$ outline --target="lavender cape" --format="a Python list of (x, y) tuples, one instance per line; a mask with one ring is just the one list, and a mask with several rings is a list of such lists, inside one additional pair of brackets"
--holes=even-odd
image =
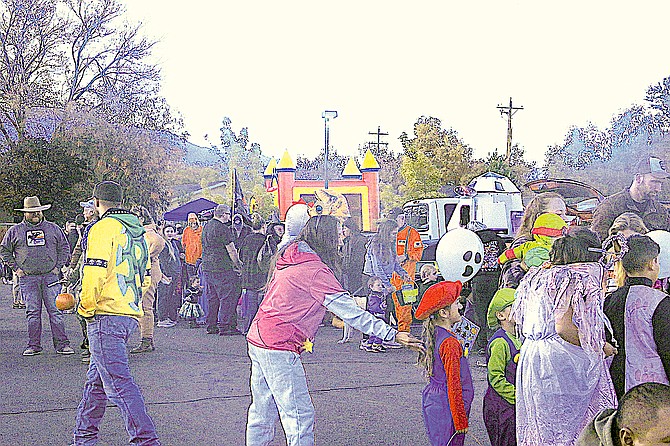
[[(603, 310), (602, 267), (596, 263), (581, 263), (530, 269), (521, 282), (516, 293), (516, 300), (512, 308), (512, 315), (524, 339), (518, 365), (516, 382), (517, 390), (516, 407), (517, 441), (520, 446), (552, 445), (561, 446), (573, 446), (582, 428), (603, 409), (616, 407), (616, 396), (607, 368), (603, 351), (605, 340), (604, 328), (606, 319)], [(555, 320), (563, 316), (570, 306), (573, 310), (573, 322), (578, 329), (581, 347), (571, 344), (561, 338), (556, 331)]]

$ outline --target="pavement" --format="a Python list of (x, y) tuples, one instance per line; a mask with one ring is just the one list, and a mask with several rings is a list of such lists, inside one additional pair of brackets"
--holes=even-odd
[[(251, 400), (249, 387), (250, 365), (244, 336), (225, 337), (205, 334), (204, 328), (190, 329), (182, 323), (172, 328), (155, 328), (155, 352), (130, 356), (131, 370), (144, 395), (148, 410), (156, 425), (162, 444), (179, 446), (194, 445), (243, 446), (245, 437), (246, 412)], [(313, 353), (302, 356), (316, 413), (315, 433), (317, 445), (427, 445), (421, 410), (421, 392), (426, 382), (415, 365), (417, 354), (406, 349), (390, 350), (385, 353), (368, 353), (358, 349), (359, 332), (355, 332), (351, 343), (337, 344), (343, 331), (324, 325), (317, 333)], [(0, 286), (0, 445), (62, 446), (71, 444), (76, 409), (81, 398), (87, 365), (80, 362), (81, 333), (75, 314), (66, 315), (66, 331), (77, 354), (69, 356), (57, 355), (53, 349), (48, 319), (43, 312), (42, 355), (31, 357), (21, 356), (28, 340), (24, 310), (11, 309), (11, 286)], [(482, 421), (481, 404), (486, 387), (485, 368), (476, 366), (484, 358), (472, 353), (470, 361), (475, 387), (475, 398), (470, 418), (470, 431), (466, 437), (465, 446), (490, 446)], [(127, 445), (127, 437), (118, 409), (108, 406), (101, 428), (101, 445)], [(280, 424), (272, 446), (286, 445)], [(420, 325), (411, 329), (414, 335), (420, 334)], [(131, 345), (140, 340), (136, 333)]]

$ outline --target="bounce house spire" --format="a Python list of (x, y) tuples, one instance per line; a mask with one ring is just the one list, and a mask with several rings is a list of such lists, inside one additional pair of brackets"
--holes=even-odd
[(379, 170), (380, 166), (372, 153), (370, 149), (368, 149), (365, 154), (361, 167), (360, 171), (366, 171)]
[(361, 177), (361, 173), (357, 166), (355, 161), (353, 157), (350, 157), (348, 162), (343, 171), (342, 172), (342, 177), (345, 178), (359, 178)]
[(287, 149), (285, 149), (285, 151), (276, 167), (277, 170), (281, 170), (285, 171), (290, 170), (295, 170), (295, 165), (289, 154)]
[(275, 158), (273, 157), (268, 164), (264, 172), (264, 177), (272, 177), (277, 166), (277, 162)]

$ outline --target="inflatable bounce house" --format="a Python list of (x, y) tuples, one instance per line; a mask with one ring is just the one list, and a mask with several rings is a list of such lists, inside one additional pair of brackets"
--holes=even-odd
[[(341, 174), (342, 179), (329, 179), (328, 191), (342, 195), (346, 198), (350, 213), (352, 217), (358, 219), (363, 231), (376, 231), (375, 222), (379, 219), (380, 213), (379, 184), (379, 165), (369, 149), (366, 153), (359, 169), (352, 156)], [(315, 191), (323, 189), (325, 185), (323, 180), (299, 180), (295, 178), (296, 166), (286, 150), (278, 163), (273, 157), (264, 173), (266, 192), (274, 194), (275, 205), (279, 208), (280, 218), (284, 220), (288, 209), (293, 203), (302, 200), (308, 203), (315, 201)]]

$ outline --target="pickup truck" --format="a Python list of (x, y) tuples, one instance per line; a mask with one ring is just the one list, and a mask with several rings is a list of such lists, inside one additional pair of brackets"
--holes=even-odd
[(505, 238), (512, 239), (521, 222), (524, 210), (520, 190), (506, 177), (493, 172), (488, 172), (475, 178), (465, 187), (455, 187), (453, 196), (448, 197), (414, 200), (404, 204), (403, 209), (407, 218), (407, 223), (418, 231), (424, 243), (425, 248), (422, 260), (431, 261), (435, 259), (435, 249), (438, 241), (447, 231), (459, 227), (464, 227), (471, 221), (479, 221)]

